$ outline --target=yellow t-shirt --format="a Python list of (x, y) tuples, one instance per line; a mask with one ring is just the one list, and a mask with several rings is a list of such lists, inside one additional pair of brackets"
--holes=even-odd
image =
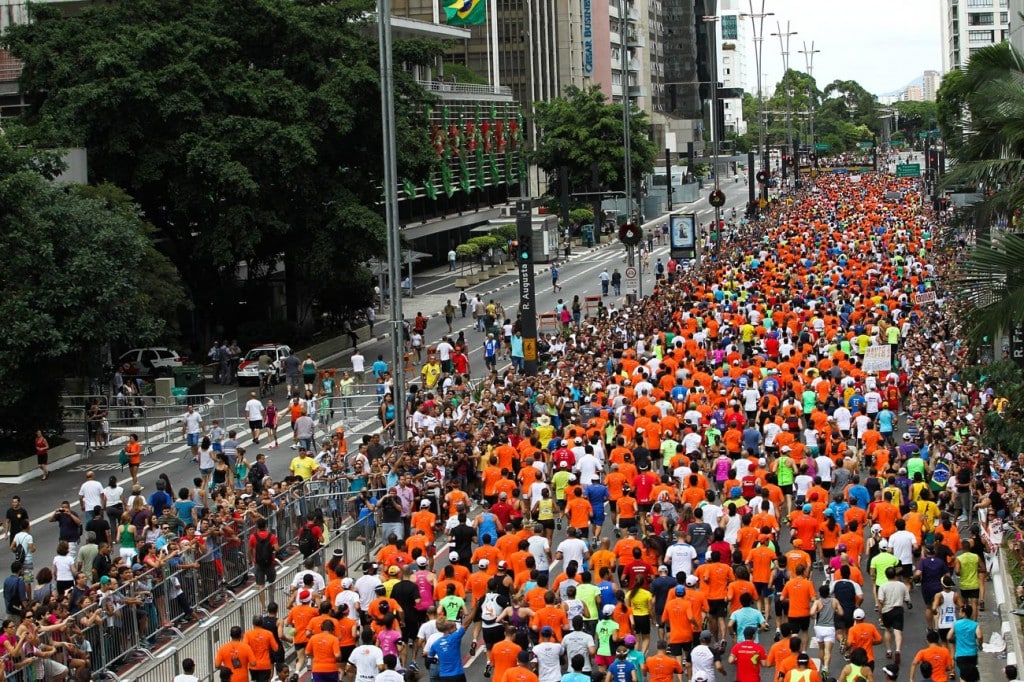
[(295, 475), (299, 476), (304, 480), (309, 480), (312, 476), (318, 466), (313, 458), (308, 456), (304, 457), (300, 457), (296, 456), (290, 463), (290, 469)]
[(439, 365), (434, 363), (428, 363), (421, 369), (421, 374), (424, 380), (424, 383), (427, 388), (432, 388), (436, 385), (441, 374), (441, 369)]
[(652, 599), (652, 593), (645, 589), (641, 588), (634, 593), (630, 591), (626, 593), (627, 599), (627, 604), (632, 610), (634, 616), (646, 616), (650, 615)]

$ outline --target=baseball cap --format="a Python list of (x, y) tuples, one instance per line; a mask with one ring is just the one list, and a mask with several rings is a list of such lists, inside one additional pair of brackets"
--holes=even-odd
[(559, 468), (562, 469), (567, 469), (568, 467), (568, 462), (563, 460), (559, 462)]
[(431, 504), (429, 500), (425, 499), (421, 501), (420, 506), (422, 508), (429, 508)]
[(668, 573), (669, 569), (667, 565), (661, 564), (658, 568), (659, 573)]
[(636, 642), (636, 638), (631, 634), (626, 635), (623, 641), (626, 646), (633, 646)]
[(139, 564), (140, 563), (136, 563), (131, 566), (131, 569), (133, 572), (143, 570), (143, 565)]
[(304, 603), (308, 603), (312, 598), (312, 594), (310, 590), (304, 589), (299, 592), (297, 598), (299, 602)]
[(450, 552), (448, 557), (450, 562), (455, 562), (459, 560), (459, 556), (458, 552), (454, 551), (453, 551), (451, 552)]
[(541, 636), (545, 636), (549, 637), (554, 635), (554, 630), (549, 626), (543, 626), (540, 632)]
[(803, 513), (807, 514), (811, 513), (813, 507), (809, 504), (804, 504), (803, 506), (802, 504), (802, 509)]
[(848, 547), (845, 543), (839, 543), (837, 546), (837, 550), (841, 552), (847, 551)]
[(524, 650), (517, 653), (517, 661), (520, 663), (529, 663), (531, 659), (531, 655), (529, 651)]
[(388, 574), (394, 576), (398, 575), (400, 573), (400, 569), (397, 565), (393, 565), (388, 568)]
[(353, 578), (347, 577), (342, 579), (341, 583), (342, 589), (347, 589), (351, 588), (354, 584)]
[(677, 585), (675, 589), (675, 594), (678, 596), (684, 596), (686, 592), (686, 588), (685, 587), (681, 585)]
[(853, 616), (855, 620), (863, 620), (866, 614), (864, 610), (860, 608), (854, 610)]
[(889, 544), (887, 540), (883, 539), (879, 542), (879, 548), (883, 550), (885, 550), (889, 548)]
[(701, 641), (712, 641), (713, 636), (710, 630), (703, 630), (700, 634)]
[(879, 533), (883, 530), (882, 529), (881, 525), (876, 523), (871, 526), (871, 532), (874, 533)]
[(694, 575), (689, 575), (686, 579), (686, 585), (692, 587), (698, 584), (698, 578)]
[(478, 566), (479, 568), (484, 569), (488, 568), (490, 564), (489, 560), (485, 558), (480, 560), (479, 559)]
[(797, 548), (802, 547), (803, 543), (802, 539), (798, 538), (797, 538), (792, 541), (792, 545)]
[(602, 615), (609, 616), (613, 615), (615, 608), (612, 604), (607, 604), (602, 607)]
[(425, 567), (428, 565), (428, 561), (426, 557), (422, 556), (419, 556), (416, 561), (417, 565), (421, 567)]
[(105, 585), (110, 583), (110, 577), (106, 575), (102, 576), (101, 576), (99, 581), (101, 585), (102, 584)]
[(507, 562), (503, 560), (500, 560), (497, 565), (499, 569), (503, 570), (507, 568)]

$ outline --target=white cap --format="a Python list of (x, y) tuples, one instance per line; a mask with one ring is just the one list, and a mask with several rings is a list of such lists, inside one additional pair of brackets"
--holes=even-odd
[(426, 557), (422, 556), (419, 556), (416, 561), (418, 566), (422, 567), (426, 567), (428, 565), (428, 561)]
[(478, 564), (479, 568), (484, 569), (488, 568), (490, 563), (488, 559), (484, 558), (484, 559), (479, 560)]
[(695, 575), (689, 575), (686, 579), (686, 586), (692, 587), (697, 585), (699, 580)]
[(610, 604), (602, 606), (602, 614), (605, 616), (610, 616), (614, 614), (615, 606)]
[(871, 532), (874, 533), (879, 533), (882, 531), (882, 527), (880, 524), (876, 523), (871, 526)]
[(879, 548), (883, 550), (885, 550), (889, 548), (889, 544), (887, 540), (883, 539), (879, 542)]
[(432, 503), (428, 500), (425, 499), (421, 501), (420, 506), (422, 508), (429, 508), (431, 504)]
[(342, 589), (347, 589), (351, 588), (354, 584), (353, 578), (348, 577), (344, 577), (341, 582)]
[(866, 615), (864, 610), (860, 608), (854, 609), (853, 618), (856, 620), (864, 620)]
[(458, 552), (454, 551), (453, 551), (449, 553), (448, 557), (450, 562), (455, 562), (459, 560), (459, 556)]

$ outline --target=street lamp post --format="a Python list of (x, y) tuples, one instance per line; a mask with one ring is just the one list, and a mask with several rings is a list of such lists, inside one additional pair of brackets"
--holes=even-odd
[(381, 99), (381, 111), (383, 126), (382, 143), (384, 172), (383, 183), (387, 232), (387, 264), (389, 273), (391, 356), (392, 384), (391, 388), (395, 413), (395, 439), (400, 442), (406, 440), (405, 405), (405, 381), (403, 357), (403, 322), (401, 281), (402, 263), (400, 226), (398, 221), (396, 133), (393, 92), (392, 41), (390, 21), (391, 15), (391, 0), (378, 0), (377, 10)]
[[(775, 14), (765, 12), (765, 0), (760, 1), (760, 11), (755, 12), (754, 8), (755, 0), (749, 0), (749, 17), (752, 23), (757, 80), (758, 128), (758, 145), (761, 156), (761, 169), (766, 171), (768, 167), (768, 154), (766, 144), (766, 132), (763, 114), (762, 65), (762, 53), (764, 33), (764, 19)], [(761, 183), (761, 200), (767, 200), (767, 183)]]
[(626, 197), (627, 215), (627, 222), (633, 222), (632, 200), (633, 194), (631, 171), (631, 116), (629, 94), (629, 57), (627, 45), (627, 33), (628, 29), (626, 5), (624, 0), (619, 0), (620, 28), (620, 47), (621, 81), (623, 114), (624, 172), (624, 188)]
[(791, 153), (796, 155), (796, 151), (793, 147), (793, 130), (792, 125), (791, 104), (792, 88), (788, 77), (789, 65), (789, 45), (791, 36), (797, 35), (797, 32), (790, 30), (790, 22), (787, 21), (786, 31), (782, 30), (781, 23), (777, 22), (777, 32), (770, 34), (774, 37), (778, 37), (780, 42), (780, 49), (783, 62), (783, 78), (785, 82), (786, 90), (787, 146)]
[[(810, 81), (808, 87), (809, 132), (809, 142), (812, 152), (815, 151), (814, 124), (814, 100)], [(815, 48), (815, 42), (811, 41), (809, 50), (805, 41), (803, 44), (804, 48), (800, 52), (804, 55), (806, 70), (809, 78), (813, 78), (813, 67), (814, 55), (822, 51)]]
[[(714, 47), (717, 34), (717, 23), (720, 17), (715, 16), (703, 16), (702, 20), (709, 25), (708, 38), (710, 45), (709, 51), (712, 70), (711, 77), (712, 93), (710, 110), (714, 181), (714, 190), (716, 194), (720, 191), (719, 154), (720, 149), (718, 123), (718, 94), (717, 51)], [(715, 250), (716, 256), (720, 255), (722, 238), (721, 223), (721, 206), (714, 205), (714, 218)]]

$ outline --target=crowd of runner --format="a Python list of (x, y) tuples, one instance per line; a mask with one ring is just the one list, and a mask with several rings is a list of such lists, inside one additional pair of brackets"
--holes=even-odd
[[(952, 301), (946, 301), (940, 278), (960, 253), (942, 245), (911, 181), (873, 175), (825, 177), (762, 220), (730, 227), (722, 258), (688, 271), (671, 261), (654, 294), (634, 306), (568, 324), (569, 334), (541, 376), (526, 377), (512, 368), (488, 375), (473, 392), (416, 391), (409, 405), (410, 441), (391, 445), (369, 438), (357, 449), (356, 467), (375, 467), (386, 484), (383, 493), (361, 492), (355, 506), (379, 513), (385, 545), (365, 566), (346, 566), (340, 555), (300, 573), (275, 629), (281, 644), (295, 646), (298, 667), (324, 682), (346, 673), (358, 682), (419, 673), (441, 682), (464, 681), (466, 657), (487, 656), (483, 675), (499, 682), (655, 682), (765, 679), (762, 667), (780, 682), (977, 679), (987, 581), (1003, 537), (1002, 521), (1020, 513), (1020, 464), (1014, 457), (979, 449), (981, 416), (999, 401), (991, 392), (959, 381), (962, 350)], [(326, 450), (314, 477), (354, 466)], [(903, 651), (903, 631), (927, 630), (926, 647)], [(268, 538), (265, 530), (249, 539), (251, 549)]]

